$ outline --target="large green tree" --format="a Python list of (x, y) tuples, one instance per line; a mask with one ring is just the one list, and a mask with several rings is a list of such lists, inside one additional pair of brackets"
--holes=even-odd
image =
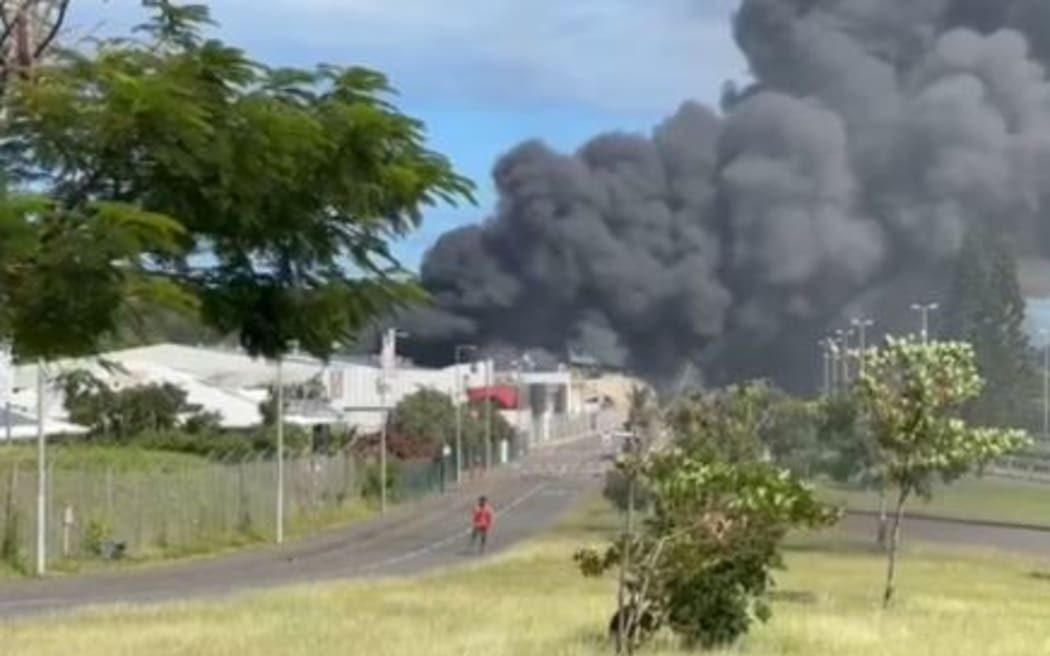
[(1036, 427), (1039, 386), (1032, 358), (1033, 352), (1025, 330), (1025, 303), (1018, 280), (1016, 260), (1010, 246), (1003, 238), (975, 228), (968, 235), (958, 259), (955, 273), (945, 310), (942, 334), (951, 339), (967, 342), (973, 346), (979, 371), (986, 383), (980, 395), (967, 404), (966, 417), (983, 424), (1003, 426), (1021, 425)]
[[(351, 340), (368, 320), (398, 304), (421, 299), (421, 292), (391, 253), (388, 244), (417, 226), (425, 206), (470, 199), (471, 183), (454, 172), (448, 160), (426, 147), (422, 124), (390, 104), (392, 90), (384, 76), (372, 70), (323, 65), (310, 69), (271, 68), (203, 32), (209, 19), (206, 7), (161, 0), (143, 0), (151, 18), (130, 38), (107, 39), (85, 52), (67, 50), (10, 87), (0, 165), (15, 188), (44, 190), (50, 202), (42, 229), (26, 266), (8, 267), (13, 280), (10, 324), (32, 351), (50, 355), (95, 347), (98, 335), (115, 331), (130, 277), (169, 284), (161, 295), (182, 290), (199, 301), (204, 320), (221, 333), (235, 333), (251, 354), (276, 358), (294, 341), (315, 355), (328, 356), (337, 343)], [(63, 324), (83, 336), (56, 331), (28, 332), (28, 327)], [(112, 223), (140, 228), (121, 230), (115, 240)], [(58, 311), (48, 301), (65, 298)], [(73, 341), (57, 351), (52, 344)]]

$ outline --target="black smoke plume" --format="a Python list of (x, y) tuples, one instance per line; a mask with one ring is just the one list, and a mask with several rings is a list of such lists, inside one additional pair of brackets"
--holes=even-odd
[(967, 230), (979, 225), (1013, 236), (1022, 257), (1044, 257), (1050, 234), (1050, 83), (1050, 0), (742, 0), (733, 25), (736, 40), (749, 61), (754, 82), (742, 90), (728, 89), (720, 112), (689, 101), (648, 136), (615, 133), (598, 136), (571, 155), (556, 153), (540, 142), (526, 142), (505, 155), (493, 168), (500, 204), (484, 223), (445, 233), (427, 255), (420, 274), (436, 306), (398, 319), (414, 337), (413, 354), (427, 361), (448, 361), (457, 343), (536, 348), (559, 354), (574, 349), (657, 380), (672, 380), (691, 362), (712, 382), (766, 375), (791, 388), (814, 385), (820, 372), (817, 339), (859, 314), (875, 317), (881, 330), (913, 330), (910, 303), (938, 296)]

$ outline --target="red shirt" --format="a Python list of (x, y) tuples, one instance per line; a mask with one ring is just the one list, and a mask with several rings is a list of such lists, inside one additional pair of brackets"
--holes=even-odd
[(473, 527), (481, 529), (488, 529), (491, 527), (493, 520), (493, 515), (491, 507), (487, 505), (485, 506), (480, 506), (475, 508), (473, 514)]

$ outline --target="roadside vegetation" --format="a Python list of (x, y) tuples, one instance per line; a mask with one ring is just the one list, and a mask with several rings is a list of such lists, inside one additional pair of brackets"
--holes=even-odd
[[(275, 480), (273, 412), (263, 412), (268, 424), (252, 431), (223, 431), (186, 403), (184, 392), (171, 386), (131, 387), (114, 392), (78, 374), (67, 379), (69, 411), (91, 430), (87, 435), (58, 441), (50, 447), (52, 571), (67, 573), (144, 564), (164, 560), (220, 554), (272, 541)], [(373, 516), (379, 499), (378, 435), (359, 435), (351, 431), (327, 431), (315, 434), (288, 425), (285, 430), (287, 535), (294, 537)], [(455, 479), (455, 454), (443, 455), (443, 445), (454, 446), (455, 412), (451, 398), (430, 390), (408, 395), (392, 411), (388, 433), (388, 497), (394, 504), (438, 492)], [(14, 444), (0, 449), (0, 578), (29, 574), (35, 501), (36, 446)], [(462, 409), (464, 466), (481, 461), (486, 430), (482, 404), (470, 404)], [(491, 441), (513, 440), (513, 429), (494, 411)], [(125, 546), (118, 558), (107, 551), (106, 544)], [(289, 388), (288, 398), (304, 391)], [(66, 529), (67, 509), (74, 522)]]
[[(417, 656), (421, 643), (432, 656), (596, 656), (610, 652), (606, 626), (615, 581), (580, 578), (570, 557), (579, 544), (614, 537), (621, 517), (605, 503), (597, 502), (572, 515), (546, 537), (487, 563), (409, 581), (395, 580), (301, 587), (245, 595), (230, 601), (85, 611), (64, 617), (0, 624), (0, 640), (8, 654), (110, 656), (199, 654), (209, 656), (249, 653), (261, 656), (343, 656), (348, 648), (375, 656)], [(890, 610), (880, 609), (880, 587), (884, 573), (884, 556), (866, 542), (851, 541), (832, 532), (795, 536), (785, 543), (785, 571), (777, 573), (771, 601), (773, 620), (757, 627), (734, 648), (708, 653), (753, 656), (1012, 656), (1050, 651), (1045, 629), (1045, 609), (1050, 601), (1047, 563), (1021, 557), (936, 548), (911, 542), (904, 547), (902, 566), (910, 591)], [(665, 633), (639, 653), (652, 656), (681, 656), (698, 652), (684, 651)]]

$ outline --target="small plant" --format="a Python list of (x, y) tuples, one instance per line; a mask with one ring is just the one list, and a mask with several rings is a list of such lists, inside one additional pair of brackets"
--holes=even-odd
[[(362, 488), (362, 495), (365, 499), (374, 501), (379, 499), (381, 487), (381, 473), (379, 464), (370, 464), (365, 471), (365, 476)], [(388, 461), (387, 465), (386, 488), (388, 499), (392, 496), (393, 492), (398, 488), (401, 477), (400, 467), (396, 461)]]
[(105, 550), (106, 544), (112, 540), (112, 531), (106, 522), (98, 518), (92, 518), (86, 525), (84, 531), (84, 545), (88, 553), (98, 556), (102, 556)]
[(0, 559), (16, 570), (21, 570), (23, 566), (21, 547), (21, 513), (13, 507), (9, 507), (4, 517), (2, 536), (0, 536)]

